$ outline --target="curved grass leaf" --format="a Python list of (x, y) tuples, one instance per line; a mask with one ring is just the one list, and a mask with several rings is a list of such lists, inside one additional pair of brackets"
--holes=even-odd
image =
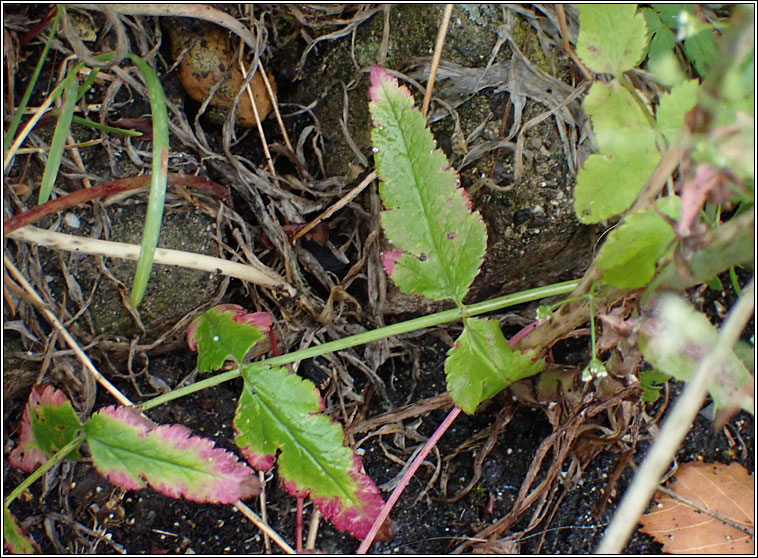
[(215, 447), (211, 440), (191, 435), (188, 429), (180, 425), (157, 425), (142, 416), (133, 408), (109, 406), (101, 410), (90, 418), (85, 425), (85, 432), (94, 464), (98, 471), (114, 484), (127, 490), (136, 490), (145, 486), (145, 481), (157, 491), (167, 496), (199, 502), (228, 504), (257, 495), (261, 489), (253, 471), (229, 452)]
[(41, 550), (34, 540), (28, 535), (24, 531), (8, 508), (4, 506), (3, 519), (3, 529), (5, 546), (11, 554), (39, 554)]
[(48, 201), (57, 177), (65, 146), (70, 130), (75, 105), (77, 98), (79, 86), (77, 74), (78, 68), (69, 70), (64, 82), (63, 94), (64, 98), (50, 147), (41, 183), (38, 202), (40, 205)]
[(451, 169), (442, 151), (438, 149), (421, 113), (413, 106), (413, 99), (407, 88), (399, 86), (396, 79), (380, 67), (371, 68), (370, 110), (374, 125), (371, 135), (377, 172), (380, 182), (379, 191), (387, 210), (382, 213), (382, 225), (387, 236), (397, 249), (384, 254), (385, 268), (402, 292), (419, 294), (435, 300), (452, 299), (460, 305), (480, 267), (486, 246), (486, 231), (480, 213), (470, 211), (471, 204), (464, 190), (458, 187), (456, 173)]
[(153, 258), (158, 242), (164, 207), (168, 169), (169, 136), (167, 108), (163, 88), (155, 71), (141, 58), (133, 54), (127, 54), (143, 75), (150, 99), (153, 128), (153, 148), (152, 177), (140, 252), (132, 287), (131, 302), (135, 307), (139, 305), (144, 295), (153, 262)]
[[(8, 459), (10, 464), (27, 472), (32, 472), (64, 446), (73, 440), (81, 429), (82, 425), (75, 413), (71, 404), (62, 392), (50, 386), (35, 386), (32, 390), (22, 418), (19, 443), (10, 454)], [(70, 456), (75, 459), (79, 459), (80, 455), (77, 448)]]
[[(609, 284), (619, 288), (639, 288), (649, 283), (655, 273), (656, 263), (676, 237), (673, 227), (653, 208), (626, 215), (622, 225), (610, 232), (597, 257), (597, 266), (604, 271), (603, 278)], [(675, 196), (658, 200), (657, 207), (664, 214), (674, 219), (678, 219), (681, 212), (681, 199)]]
[(449, 351), (445, 366), (448, 389), (456, 405), (469, 414), (473, 413), (481, 402), (492, 397), (516, 381), (539, 373), (544, 365), (544, 360), (532, 362), (535, 351), (524, 353), (511, 349), (503, 335), (496, 320), (469, 318), (464, 321), (464, 331)]
[(198, 350), (198, 358), (197, 362), (199, 371), (206, 372), (220, 369), (227, 358), (234, 358), (238, 364), (242, 362), (243, 358), (254, 344), (265, 337), (263, 331), (269, 331), (271, 324), (271, 316), (266, 312), (248, 313), (241, 306), (230, 304), (213, 307), (194, 320), (188, 329), (188, 344), (191, 350)]
[(22, 118), (47, 57), (53, 38), (57, 32), (60, 16), (60, 11), (56, 9), (56, 13), (53, 20), (50, 33), (46, 41), (42, 52), (22, 98), (18, 106), (15, 110), (13, 117), (4, 136), (4, 154), (10, 147)]
[(323, 413), (323, 402), (313, 383), (288, 373), (284, 368), (251, 364), (243, 367), (242, 372), (245, 382), (234, 421), (236, 434), (235, 441), (250, 464), (260, 470), (268, 470), (274, 464), (277, 450), (281, 451), (278, 460), (278, 471), (288, 492), (294, 496), (304, 497), (309, 495), (324, 516), (338, 529), (359, 538), (365, 537), (383, 505), (383, 501), (373, 481), (363, 472), (360, 460), (344, 443), (341, 427)]
[(608, 73), (616, 76), (636, 66), (642, 59), (647, 47), (647, 30), (644, 16), (636, 11), (636, 4), (582, 4), (578, 5), (580, 29), (576, 47), (577, 54), (590, 69), (597, 73)]

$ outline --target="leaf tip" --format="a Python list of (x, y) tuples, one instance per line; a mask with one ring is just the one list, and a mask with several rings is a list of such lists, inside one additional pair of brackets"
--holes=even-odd
[(385, 69), (375, 64), (370, 68), (370, 78), (369, 97), (371, 102), (377, 102), (377, 97), (378, 89), (383, 82), (394, 79)]

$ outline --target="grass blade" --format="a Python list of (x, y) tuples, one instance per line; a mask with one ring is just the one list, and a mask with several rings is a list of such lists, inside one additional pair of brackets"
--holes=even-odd
[(153, 262), (154, 253), (157, 246), (162, 220), (167, 181), (168, 149), (169, 142), (168, 129), (168, 117), (164, 93), (157, 75), (153, 69), (141, 58), (129, 53), (129, 57), (143, 74), (150, 98), (153, 128), (153, 154), (152, 177), (145, 224), (143, 230), (141, 249), (132, 288), (131, 301), (135, 307), (140, 303), (144, 295)]
[(40, 189), (38, 202), (40, 205), (48, 201), (57, 176), (66, 142), (69, 134), (75, 105), (78, 93), (77, 69), (73, 69), (67, 75), (64, 81), (64, 98), (48, 155), (48, 160), (44, 171)]

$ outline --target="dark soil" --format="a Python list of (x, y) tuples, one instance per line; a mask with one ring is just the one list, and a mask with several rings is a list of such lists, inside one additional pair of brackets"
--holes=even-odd
[[(474, 416), (460, 415), (416, 474), (392, 511), (393, 540), (372, 545), (372, 552), (387, 554), (447, 554), (489, 525), (508, 514), (544, 440), (553, 433), (548, 405), (527, 405), (507, 391), (481, 406)], [(12, 504), (12, 511), (45, 553), (163, 554), (176, 553), (229, 554), (264, 553), (263, 533), (232, 506), (207, 505), (169, 499), (149, 489), (129, 493), (114, 487), (94, 471), (86, 459), (55, 468)], [(480, 191), (477, 198), (490, 214), (487, 221), (499, 229), (492, 237), (498, 256), (491, 256), (486, 265), (487, 281), (478, 289), (487, 296), (580, 275), (589, 257), (594, 231), (567, 217), (537, 212), (522, 223), (516, 212), (540, 206), (568, 209), (573, 180), (563, 165), (557, 131), (547, 125), (536, 129), (534, 138), (548, 155), (535, 160), (526, 193), (494, 194)], [(618, 475), (623, 443), (607, 443), (596, 449), (584, 438), (573, 446), (548, 494), (543, 518), (527, 530), (535, 507), (528, 510), (506, 531), (492, 553), (576, 554), (593, 552), (651, 441), (650, 431), (641, 431), (630, 462)], [(421, 337), (402, 339), (412, 349), (383, 363), (376, 372), (387, 387), (388, 402), (383, 400), (364, 372), (351, 367), (352, 392), (369, 402), (366, 409), (353, 399), (347, 405), (371, 418), (410, 404), (418, 405), (445, 392), (444, 359), (453, 330), (439, 330)], [(445, 418), (449, 405), (398, 423), (388, 423), (385, 431), (356, 432), (352, 437), (365, 469), (387, 498), (403, 466)], [(235, 453), (232, 422), (242, 381), (229, 382), (152, 409), (148, 414), (157, 423), (180, 423)], [(737, 462), (754, 472), (754, 419), (744, 412), (733, 417), (722, 430), (714, 431), (711, 418), (702, 412), (677, 455), (677, 461)], [(2, 346), (17, 357), (4, 357), (4, 433), (3, 492), (5, 496), (28, 475), (7, 466), (7, 457), (16, 440), (21, 411), (40, 366), (39, 359), (27, 363), (18, 355), (30, 349), (14, 330), (7, 330)], [(105, 369), (119, 371), (110, 378), (131, 400), (144, 400), (163, 385), (176, 386), (194, 369), (196, 355), (180, 344), (178, 349), (150, 354), (145, 373), (129, 379), (124, 363), (124, 350), (113, 354)], [(276, 474), (269, 474), (266, 489), (267, 522), (294, 547), (296, 501), (285, 492)], [(293, 30), (282, 27), (278, 53), (288, 53), (292, 59), (274, 70), (280, 82), (280, 99), (306, 103), (308, 88), (291, 73), (303, 45), (297, 41), (284, 42), (283, 36)], [(315, 550), (330, 554), (352, 554), (360, 542), (321, 521), (316, 539)], [(590, 360), (588, 336), (558, 344), (552, 356), (554, 363), (572, 367), (576, 373)], [(320, 384), (330, 416), (342, 419), (338, 386), (316, 367), (302, 364), (297, 372)], [(481, 466), (481, 479), (457, 501), (451, 501), (473, 479), (476, 456), (504, 409), (513, 409), (513, 417), (499, 432)], [(695, 300), (718, 324), (723, 317), (714, 301), (728, 310), (735, 300), (727, 275), (722, 276), (725, 292), (702, 291)], [(320, 73), (332, 56), (349, 61), (350, 36), (340, 42), (322, 42), (305, 72)], [(481, 167), (462, 175), (464, 186), (473, 187), (476, 173), (495, 168), (504, 181), (512, 180), (513, 155), (505, 153), (480, 161)], [(357, 57), (371, 57), (381, 37), (381, 13), (367, 24)], [(372, 205), (364, 199), (361, 207), (338, 223), (333, 245), (345, 241)], [(662, 547), (645, 534), (635, 533), (623, 552), (631, 554), (659, 554)], [(223, 301), (249, 306), (259, 299), (235, 279)], [(42, 382), (55, 384), (75, 396), (83, 390), (55, 365)], [(327, 149), (351, 158), (338, 126), (324, 132)], [(501, 120), (508, 94), (489, 92), (477, 99), (485, 112), (496, 106)], [(414, 36), (408, 43), (432, 45), (437, 22), (430, 14), (414, 14), (418, 29), (427, 21), (431, 40)], [(264, 160), (257, 139), (250, 135), (236, 147), (257, 163)], [(535, 306), (515, 308), (502, 322), (531, 321)], [(235, 201), (244, 208), (244, 218), (262, 227), (244, 195), (234, 191)], [(554, 449), (550, 449), (537, 473), (532, 489), (548, 476)], [(364, 305), (370, 290), (363, 282), (349, 291)], [(481, 27), (489, 21), (470, 5), (465, 12)], [(93, 409), (113, 404), (113, 400), (99, 389)], [(289, 120), (294, 139), (310, 120)], [(311, 275), (313, 291), (326, 298), (329, 291)], [(644, 409), (654, 417), (665, 403), (663, 398)], [(167, 95), (181, 96), (173, 79), (166, 79)], [(674, 399), (683, 386), (670, 381), (669, 396)], [(602, 413), (593, 419), (596, 425), (609, 426), (608, 417)], [(304, 532), (308, 527), (312, 507), (305, 501)], [(459, 47), (454, 55), (462, 64), (470, 54)], [(342, 115), (342, 91), (332, 115)], [(30, 74), (35, 56), (19, 69)], [(539, 111), (536, 103), (526, 107), (529, 118)], [(210, 125), (214, 141), (220, 142), (220, 130)], [(266, 127), (279, 142), (275, 126), (268, 120)], [(497, 33), (487, 26), (486, 39), (494, 41)], [(367, 312), (365, 324), (374, 324), (378, 317)], [(347, 272), (332, 260), (334, 275)], [(101, 160), (97, 171), (109, 172), (108, 165)], [(518, 331), (518, 326), (508, 325), (507, 337)], [(473, 541), (475, 551), (483, 551), (483, 542)], [(246, 503), (259, 513), (257, 500)], [(752, 322), (745, 337), (752, 343)], [(739, 275), (741, 285), (749, 279), (747, 273)], [(390, 60), (401, 55), (390, 47)], [(518, 256), (518, 270), (508, 268)], [(440, 145), (450, 146), (449, 132)], [(44, 354), (44, 348), (33, 346), (35, 354)], [(4, 305), (4, 321), (12, 319)], [(387, 322), (398, 318), (388, 311)]]

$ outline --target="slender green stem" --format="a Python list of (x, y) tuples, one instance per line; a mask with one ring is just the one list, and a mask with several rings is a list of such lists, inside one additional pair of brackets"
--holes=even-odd
[[(540, 299), (570, 293), (579, 284), (579, 280), (574, 280), (536, 288), (474, 304), (463, 308), (456, 308), (417, 318), (311, 347), (287, 354), (263, 360), (258, 364), (274, 366), (286, 364), (346, 349), (390, 337), (423, 329), (473, 316)], [(240, 376), (240, 369), (235, 369), (212, 377), (162, 395), (148, 401), (140, 406), (143, 411), (195, 392), (215, 386)]]
[(592, 358), (593, 360), (597, 358), (596, 345), (596, 333), (594, 315), (594, 292), (595, 284), (593, 284), (589, 291), (587, 296), (589, 304), (590, 323), (591, 333), (591, 344)]
[(16, 487), (5, 500), (5, 507), (9, 507), (10, 505), (22, 492), (53, 467), (65, 458), (81, 444), (84, 438), (84, 430), (82, 429), (77, 434), (74, 439), (64, 446)]

